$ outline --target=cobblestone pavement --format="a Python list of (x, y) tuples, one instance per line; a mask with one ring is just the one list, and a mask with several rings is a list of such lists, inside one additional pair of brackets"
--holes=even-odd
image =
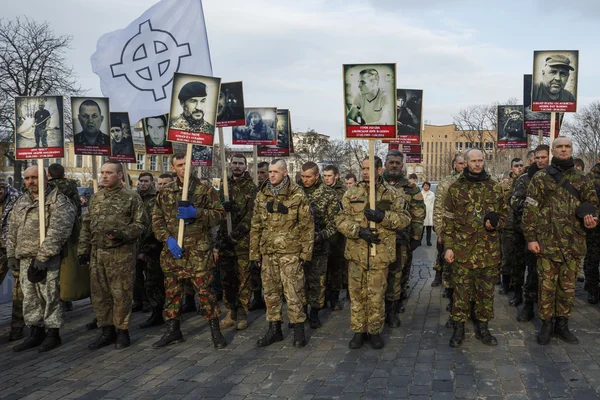
[(410, 294), (400, 329), (384, 331), (385, 349), (376, 351), (367, 346), (360, 350), (349, 351), (349, 310), (347, 305), (342, 312), (322, 311), (323, 328), (316, 330), (307, 329), (308, 346), (297, 350), (291, 345), (292, 331), (284, 326), (284, 341), (265, 348), (256, 348), (256, 341), (266, 330), (267, 324), (261, 311), (249, 313), (250, 327), (244, 331), (226, 330), (225, 335), (229, 343), (226, 349), (217, 351), (211, 346), (208, 324), (198, 316), (187, 317), (182, 325), (186, 342), (157, 351), (150, 346), (161, 336), (162, 327), (143, 331), (137, 327), (149, 314), (134, 314), (131, 332), (132, 347), (119, 351), (109, 348), (91, 352), (86, 347), (99, 333), (86, 331), (84, 325), (94, 317), (88, 300), (76, 303), (74, 311), (67, 313), (67, 323), (62, 332), (63, 346), (42, 356), (34, 350), (18, 354), (11, 351), (15, 343), (7, 343), (9, 304), (0, 305), (0, 362), (3, 366), (0, 376), (0, 399), (188, 399), (211, 398), (244, 399), (280, 398), (312, 399), (317, 398), (364, 399), (399, 398), (422, 399), (598, 399), (600, 394), (600, 313), (598, 307), (588, 305), (579, 283), (576, 306), (571, 325), (582, 344), (573, 346), (553, 339), (551, 345), (542, 348), (535, 342), (535, 332), (540, 326), (539, 320), (529, 323), (516, 323), (516, 310), (508, 305), (508, 296), (496, 295), (495, 318), (490, 324), (491, 332), (498, 338), (499, 346), (490, 348), (473, 339), (473, 326), (467, 324), (467, 337), (461, 349), (452, 349), (447, 345), (452, 331), (444, 326), (447, 316), (440, 288), (431, 288), (434, 247), (417, 249), (412, 277)]

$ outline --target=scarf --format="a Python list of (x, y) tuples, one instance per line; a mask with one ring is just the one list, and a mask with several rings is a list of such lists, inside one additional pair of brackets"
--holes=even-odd
[(472, 172), (467, 168), (465, 168), (462, 173), (466, 180), (473, 182), (480, 182), (486, 180), (488, 177), (488, 175), (484, 168), (481, 172), (477, 174)]
[(574, 168), (574, 161), (572, 157), (571, 157), (566, 160), (560, 160), (555, 157), (553, 157), (551, 161), (551, 164), (562, 172), (564, 172), (570, 169)]
[(267, 181), (267, 186), (271, 191), (275, 197), (277, 197), (279, 193), (283, 190), (288, 183), (289, 181), (289, 177), (285, 176), (283, 180), (279, 185), (275, 186), (270, 183), (270, 181)]
[(532, 178), (535, 174), (535, 173), (539, 171), (539, 168), (538, 168), (536, 163), (535, 163), (528, 167), (527, 174), (529, 178)]

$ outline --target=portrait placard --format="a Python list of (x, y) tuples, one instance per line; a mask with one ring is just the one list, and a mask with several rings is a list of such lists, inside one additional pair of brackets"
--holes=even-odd
[(407, 164), (414, 163), (421, 163), (422, 161), (422, 156), (419, 152), (419, 154), (406, 154), (406, 162)]
[[(524, 123), (525, 133), (531, 135), (539, 135), (539, 131), (542, 130), (544, 137), (549, 137), (550, 133), (550, 122), (551, 118), (550, 113), (533, 112), (531, 108), (531, 98), (533, 86), (532, 82), (533, 82), (531, 73), (524, 75), (524, 93), (523, 97), (524, 101)], [(559, 134), (561, 125), (565, 113), (559, 113), (555, 123), (555, 132), (556, 138)]]
[(174, 142), (179, 142), (213, 146), (221, 79), (213, 77), (175, 73), (171, 101), (169, 126), (167, 140)]
[(235, 82), (222, 83), (221, 86), (217, 111), (217, 127), (226, 127), (241, 126), (245, 125), (245, 118), (243, 92), (243, 86), (241, 81)]
[(397, 136), (396, 113), (396, 81), (395, 64), (348, 64), (343, 67), (345, 134), (346, 139), (393, 139)]
[(497, 109), (497, 145), (499, 149), (516, 148), (528, 148), (527, 139), (524, 130), (523, 113), (524, 109), (523, 105), (499, 105)]
[(104, 97), (71, 97), (71, 106), (73, 125), (73, 132), (76, 132), (73, 139), (74, 145), (74, 153), (78, 155), (92, 155), (109, 156), (111, 155), (109, 130), (110, 118), (109, 99)]
[(167, 123), (169, 116), (169, 114), (162, 115), (144, 118), (142, 121), (146, 151), (146, 154), (153, 155), (168, 155), (173, 154), (173, 148), (171, 142), (167, 140)]
[(110, 117), (111, 154), (111, 159), (119, 162), (130, 163), (136, 162), (136, 157), (133, 142), (133, 138), (128, 112), (111, 112)]
[(289, 110), (285, 109), (277, 109), (277, 145), (273, 146), (257, 146), (257, 155), (261, 157), (282, 157), (290, 155), (290, 131)]
[(29, 159), (60, 158), (64, 157), (64, 125), (63, 102), (62, 96), (48, 96), (26, 97), (16, 96), (15, 101), (15, 159)]
[(233, 127), (232, 140), (232, 145), (277, 145), (277, 107), (253, 107), (245, 109), (245, 125)]
[(532, 111), (537, 112), (576, 112), (577, 86), (578, 81), (579, 51), (575, 50), (565, 51), (554, 50), (556, 51), (534, 51), (533, 73), (532, 106)]
[(198, 145), (193, 145), (192, 150), (192, 157), (191, 162), (192, 166), (201, 167), (199, 166), (212, 167), (213, 163), (213, 147)]

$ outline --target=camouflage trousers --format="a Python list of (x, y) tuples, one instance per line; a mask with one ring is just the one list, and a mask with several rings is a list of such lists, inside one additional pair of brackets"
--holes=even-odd
[(600, 228), (596, 228), (592, 230), (586, 230), (586, 240), (587, 250), (584, 262), (585, 284), (585, 290), (589, 290), (592, 288), (597, 288), (600, 283), (599, 264), (600, 266)]
[(302, 323), (307, 319), (303, 309), (304, 287), (304, 272), (299, 260), (298, 256), (291, 254), (270, 254), (262, 256), (261, 276), (263, 284), (266, 307), (266, 318), (268, 322), (282, 321), (282, 295), (284, 295), (287, 303), (288, 310), (288, 318), (291, 323)]
[(55, 260), (48, 268), (45, 281), (38, 283), (31, 283), (27, 277), (27, 273), (30, 263), (35, 260), (32, 258), (26, 258), (19, 260), (20, 264), (20, 274), (21, 286), (23, 293), (23, 315), (26, 326), (37, 326), (49, 328), (61, 328), (64, 324), (62, 307), (60, 301), (60, 281), (59, 277), (60, 267), (60, 257), (56, 257)]
[[(405, 282), (403, 278), (408, 258), (408, 249), (407, 245), (401, 244), (396, 244), (396, 260), (389, 265), (387, 276), (387, 289), (385, 293), (385, 299), (390, 301), (399, 300), (401, 296)], [(410, 268), (408, 271), (410, 275)]]
[(436, 263), (433, 269), (434, 271), (438, 271), (442, 272), (443, 271), (444, 257), (444, 247), (443, 243), (439, 243), (436, 239), (436, 251), (437, 249)]
[[(23, 294), (19, 277), (21, 272), (17, 271), (12, 271), (14, 281), (13, 288), (12, 305), (11, 328), (23, 328), (25, 324), (23, 314)], [(6, 250), (0, 247), (0, 285), (4, 282), (9, 270), (7, 265)]]
[(564, 257), (560, 262), (541, 256), (537, 258), (537, 264), (539, 284), (538, 297), (538, 312), (541, 320), (545, 320), (555, 317), (561, 317), (570, 318), (574, 306), (575, 290), (575, 286), (579, 271), (580, 261), (578, 260)]
[(470, 309), (470, 301), (472, 297), (475, 302), (475, 306), (474, 310), (476, 318), (480, 321), (489, 321), (494, 318), (493, 303), (495, 290), (494, 288), (497, 278), (498, 271), (496, 266), (477, 269), (471, 269), (463, 267), (454, 262), (452, 271), (454, 284), (452, 315), (453, 320), (459, 322), (466, 322)]
[(152, 252), (146, 256), (145, 269), (145, 280), (144, 287), (147, 299), (151, 307), (156, 308), (164, 306), (165, 298), (164, 275), (160, 265), (160, 247), (156, 252)]
[(163, 316), (165, 320), (181, 320), (181, 310), (184, 293), (184, 283), (189, 280), (193, 287), (199, 302), (198, 312), (207, 320), (211, 320), (219, 317), (217, 302), (213, 286), (213, 268), (203, 270), (196, 270), (193, 275), (182, 272), (164, 272), (165, 298), (165, 305), (163, 311)]
[(327, 291), (338, 291), (342, 290), (347, 283), (347, 273), (348, 265), (343, 255), (334, 255), (330, 254), (328, 257), (327, 264), (326, 287)]
[(325, 303), (325, 288), (328, 260), (328, 255), (313, 255), (312, 260), (304, 263), (305, 288), (302, 304), (307, 305), (314, 309), (320, 309), (324, 307)]
[(99, 327), (114, 325), (118, 329), (125, 330), (129, 329), (133, 298), (133, 289), (135, 277), (135, 263), (136, 245), (124, 245), (119, 247), (106, 249), (92, 249), (92, 255), (90, 265), (90, 275), (91, 297), (93, 307)]
[(254, 292), (262, 290), (262, 286), (261, 271), (259, 268), (252, 268), (250, 272), (251, 290)]
[[(511, 281), (515, 287), (525, 287), (525, 273), (527, 269), (528, 275), (535, 274), (537, 277), (536, 266), (537, 262), (535, 254), (534, 254), (527, 250), (527, 244), (523, 235), (521, 232), (515, 232), (513, 238), (513, 249), (512, 247), (513, 255), (513, 261), (511, 275)], [(535, 288), (533, 293), (537, 293), (537, 288)], [(529, 287), (530, 291), (533, 288)]]
[(247, 253), (239, 255), (231, 256), (220, 256), (219, 261), (219, 267), (221, 274), (221, 282), (223, 290), (223, 300), (228, 309), (241, 307), (248, 313), (250, 300), (252, 295), (251, 278), (250, 267)]
[(406, 247), (406, 261), (402, 267), (401, 278), (401, 288), (402, 292), (405, 292), (410, 278), (412, 268), (413, 252), (409, 249), (407, 245), (401, 245)]
[(503, 230), (501, 238), (501, 248), (502, 258), (500, 274), (504, 275), (511, 275), (512, 273), (515, 258), (514, 257), (514, 230)]
[(379, 334), (383, 329), (385, 317), (385, 297), (388, 281), (388, 265), (372, 265), (368, 266), (350, 261), (348, 273), (349, 283), (349, 291), (351, 302), (351, 315), (350, 326), (353, 332), (365, 332), (373, 334)]

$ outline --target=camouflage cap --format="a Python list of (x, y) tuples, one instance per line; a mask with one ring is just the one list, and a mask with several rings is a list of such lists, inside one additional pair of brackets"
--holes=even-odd
[(546, 65), (551, 66), (561, 66), (569, 69), (574, 72), (574, 68), (569, 64), (571, 64), (571, 60), (567, 57), (561, 54), (556, 54), (546, 58)]

